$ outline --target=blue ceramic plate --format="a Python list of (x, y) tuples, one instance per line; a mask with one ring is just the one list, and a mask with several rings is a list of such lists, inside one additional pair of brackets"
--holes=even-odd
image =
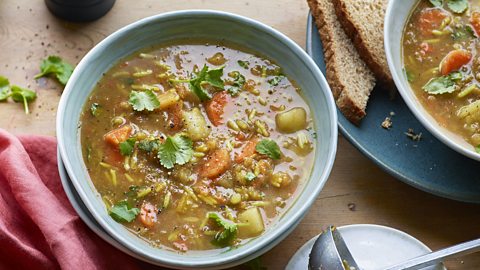
[[(423, 127), (410, 111), (398, 93), (392, 98), (389, 89), (383, 89), (376, 87), (370, 97), (366, 116), (358, 127), (351, 123), (338, 111), (338, 123), (341, 134), (346, 138), (364, 154), (387, 172), (402, 181), (417, 188), (439, 196), (466, 202), (480, 203), (480, 174), (478, 173), (479, 163), (453, 151), (438, 140)], [(322, 44), (316, 27), (309, 15), (307, 26), (307, 52), (315, 61), (325, 75), (325, 67)], [(392, 111), (396, 114), (392, 117), (393, 125), (390, 130), (386, 130), (381, 127), (381, 123)], [(410, 140), (405, 134), (410, 127), (417, 133), (422, 133), (422, 139), (418, 142)]]

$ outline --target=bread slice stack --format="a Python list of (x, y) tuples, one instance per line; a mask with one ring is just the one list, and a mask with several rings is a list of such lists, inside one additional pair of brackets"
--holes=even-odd
[(375, 85), (377, 80), (382, 84), (391, 85), (392, 81), (386, 60), (383, 44), (383, 23), (386, 5), (388, 0), (307, 0), (318, 28), (323, 45), (326, 67), (326, 76), (331, 88), (338, 107), (345, 117), (355, 124), (359, 124), (361, 120), (366, 114), (366, 107), (369, 96)]

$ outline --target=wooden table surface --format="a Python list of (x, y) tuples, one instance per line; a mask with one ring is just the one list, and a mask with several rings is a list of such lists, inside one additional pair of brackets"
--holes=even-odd
[[(50, 80), (42, 79), (36, 81), (32, 78), (38, 71), (41, 59), (49, 55), (56, 54), (76, 64), (88, 50), (108, 35), (119, 28), (144, 17), (168, 11), (184, 9), (214, 9), (237, 13), (258, 20), (279, 30), (301, 45), (305, 45), (306, 22), (308, 10), (305, 0), (233, 0), (229, 1), (215, 0), (147, 0), (137, 1), (119, 0), (106, 16), (95, 22), (82, 24), (67, 23), (57, 19), (50, 14), (41, 0), (1, 0), (0, 5), (0, 74), (9, 78), (11, 83), (37, 90), (38, 100), (30, 106), (32, 112), (29, 116), (24, 114), (21, 105), (13, 103), (0, 103), (0, 127), (16, 134), (30, 133), (34, 134), (55, 135), (55, 119), (57, 104), (62, 91), (61, 87)], [(306, 217), (290, 236), (262, 257), (263, 264), (270, 269), (282, 269), (297, 249), (309, 239), (317, 234), (328, 224), (340, 225), (366, 223), (391, 226), (406, 232), (422, 241), (434, 250), (464, 241), (480, 237), (480, 206), (452, 201), (434, 196), (413, 188), (395, 179), (384, 172), (340, 136), (336, 161), (329, 180)], [(480, 253), (448, 261), (445, 265), (450, 269), (480, 269)]]

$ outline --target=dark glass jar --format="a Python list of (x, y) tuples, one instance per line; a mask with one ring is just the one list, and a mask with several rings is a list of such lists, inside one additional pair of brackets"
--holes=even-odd
[(114, 6), (115, 0), (45, 0), (46, 5), (52, 14), (58, 17), (69, 21), (78, 22), (83, 22), (96, 20), (104, 15)]

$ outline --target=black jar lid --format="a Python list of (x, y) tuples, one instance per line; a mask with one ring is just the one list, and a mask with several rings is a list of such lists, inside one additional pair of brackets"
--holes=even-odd
[(58, 17), (69, 21), (78, 22), (84, 22), (96, 20), (104, 15), (114, 6), (115, 0), (45, 0), (46, 5), (49, 10), (53, 14)]

